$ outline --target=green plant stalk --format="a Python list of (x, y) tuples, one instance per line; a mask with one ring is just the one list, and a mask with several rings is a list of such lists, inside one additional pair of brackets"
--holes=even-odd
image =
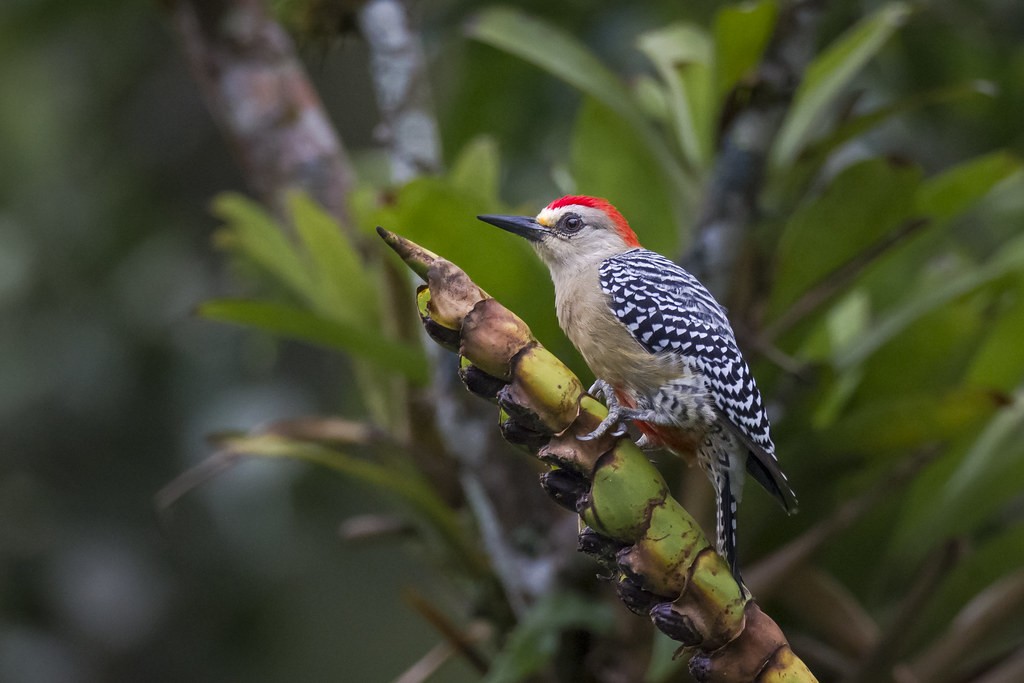
[(635, 612), (649, 615), (655, 625), (691, 652), (690, 670), (698, 681), (713, 683), (739, 682), (816, 681), (813, 675), (793, 652), (780, 629), (734, 579), (725, 560), (715, 552), (697, 523), (673, 497), (662, 475), (630, 440), (608, 436), (584, 442), (576, 438), (593, 430), (608, 413), (604, 406), (585, 393), (579, 378), (534, 339), (525, 323), (478, 287), (457, 266), (380, 227), (378, 233), (428, 285), (418, 291), (419, 310), (427, 332), (446, 348), (458, 351), (463, 359), (460, 373), (471, 390), (494, 399), (508, 418), (503, 424), (507, 438), (527, 447), (553, 469), (544, 478), (545, 487), (558, 502), (575, 509), (590, 529), (582, 534), (602, 561), (617, 572), (616, 585), (622, 600)]

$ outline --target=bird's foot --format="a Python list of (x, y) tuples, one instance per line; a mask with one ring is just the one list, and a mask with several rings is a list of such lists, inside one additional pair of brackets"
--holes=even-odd
[(625, 435), (628, 429), (626, 425), (622, 420), (620, 414), (616, 412), (609, 412), (609, 415), (600, 423), (596, 429), (589, 433), (576, 437), (581, 441), (590, 441), (602, 437), (612, 429), (610, 428), (615, 427), (614, 431), (609, 432), (615, 438)]
[(600, 423), (596, 429), (589, 433), (578, 437), (581, 441), (589, 441), (599, 438), (607, 433), (614, 427), (611, 435), (616, 438), (625, 434), (628, 428), (622, 420), (629, 417), (629, 410), (622, 407), (611, 386), (605, 380), (597, 379), (588, 392), (595, 397), (600, 396), (606, 403), (609, 412), (606, 418)]
[(616, 401), (614, 390), (607, 381), (600, 379), (596, 379), (587, 392), (594, 397), (604, 401)]

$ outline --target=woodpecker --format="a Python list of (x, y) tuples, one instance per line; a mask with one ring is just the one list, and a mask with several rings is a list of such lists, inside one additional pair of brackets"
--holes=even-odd
[(695, 459), (715, 486), (717, 509), (717, 551), (727, 559), (734, 575), (740, 581), (736, 555), (736, 515), (744, 480), (744, 468), (791, 514), (796, 508), (796, 498), (776, 458), (764, 402), (738, 345), (724, 309), (694, 276), (664, 256), (643, 248), (623, 215), (605, 199), (586, 196), (565, 196), (550, 203), (536, 217), (481, 215), (478, 219), (528, 239), (550, 271), (554, 285), (557, 317), (563, 331), (579, 351), (597, 379), (589, 392), (605, 399), (610, 415), (585, 440), (599, 437), (615, 427), (615, 435), (625, 434), (624, 420), (632, 421), (642, 434), (639, 444), (646, 448), (665, 448), (691, 463)]

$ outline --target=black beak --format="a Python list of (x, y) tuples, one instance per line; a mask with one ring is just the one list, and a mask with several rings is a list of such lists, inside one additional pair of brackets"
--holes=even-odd
[(550, 232), (548, 228), (540, 225), (533, 217), (496, 215), (478, 215), (478, 219), (512, 233), (523, 237), (534, 242), (539, 241)]

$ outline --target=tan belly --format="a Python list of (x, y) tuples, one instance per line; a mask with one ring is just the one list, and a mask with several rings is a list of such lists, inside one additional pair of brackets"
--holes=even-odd
[(556, 306), (560, 326), (580, 353), (596, 376), (619, 388), (624, 388), (646, 395), (651, 395), (669, 381), (680, 378), (689, 372), (681, 360), (669, 354), (655, 355), (646, 350), (610, 311), (607, 296), (599, 289), (596, 268), (593, 272), (564, 283), (556, 282)]
[[(672, 354), (652, 354), (640, 344), (610, 310), (607, 295), (600, 291), (596, 269), (591, 276), (576, 277), (561, 283), (556, 281), (556, 307), (561, 327), (579, 351), (597, 378), (605, 380), (614, 387), (620, 402), (627, 407), (636, 407), (638, 402), (650, 407), (657, 407), (655, 398), (660, 390), (671, 382), (678, 386), (681, 381), (704, 390), (704, 381), (689, 369), (680, 357)], [(695, 461), (704, 435), (704, 424), (691, 418), (685, 424), (675, 421), (680, 415), (665, 415), (665, 424), (636, 421), (636, 425), (649, 439), (652, 444), (667, 448), (691, 464)], [(692, 416), (699, 412), (700, 392), (694, 392), (694, 402), (688, 414)]]

